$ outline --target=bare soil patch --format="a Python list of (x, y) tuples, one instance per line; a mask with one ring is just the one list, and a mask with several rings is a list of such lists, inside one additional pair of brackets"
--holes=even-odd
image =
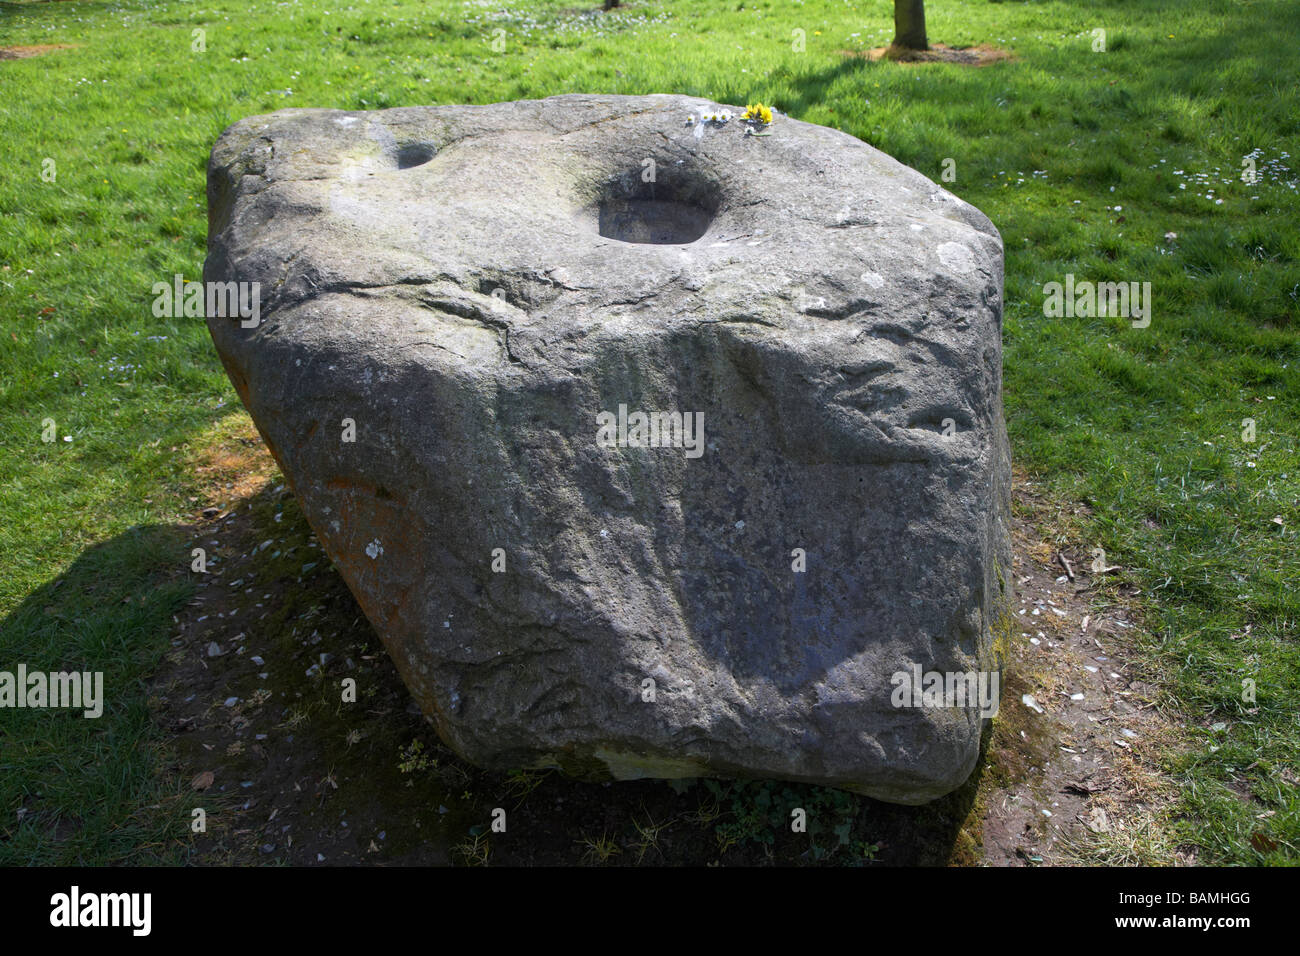
[(967, 47), (951, 47), (937, 42), (925, 51), (909, 50), (888, 46), (874, 48), (863, 51), (840, 51), (847, 56), (861, 56), (873, 62), (885, 60), (909, 64), (932, 63), (949, 63), (977, 67), (987, 66), (994, 63), (1014, 59), (1014, 55), (1009, 51), (987, 45)]
[(4, 47), (0, 47), (0, 60), (17, 59), (36, 57), (60, 50), (76, 48), (81, 44), (43, 44), (39, 45), (20, 45)]
[(985, 860), (995, 863), (1048, 863), (1092, 862), (1185, 864), (1195, 862), (1163, 839), (1155, 822), (1175, 794), (1160, 767), (1162, 756), (1179, 745), (1179, 715), (1161, 710), (1158, 685), (1136, 662), (1135, 640), (1141, 626), (1136, 606), (1137, 590), (1123, 581), (1122, 568), (1094, 574), (1094, 555), (1071, 538), (1083, 505), (1066, 514), (1025, 477), (1017, 475), (1013, 540), (1017, 603), (1015, 629), (999, 721), (1004, 749), (1018, 751), (1026, 770), (987, 794), (982, 831)]

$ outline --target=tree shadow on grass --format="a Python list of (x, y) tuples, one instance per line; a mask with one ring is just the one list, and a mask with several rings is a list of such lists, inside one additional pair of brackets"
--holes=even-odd
[(178, 559), (185, 537), (176, 527), (142, 526), (87, 549), (65, 572), (30, 595), (0, 623), (0, 669), (14, 674), (21, 664), (30, 672), (102, 672), (102, 715), (87, 719), (84, 708), (6, 709), (0, 716), (0, 865), (52, 865), (178, 862), (184, 849), (174, 841), (184, 828), (171, 790), (157, 773), (161, 735), (151, 721), (143, 678), (156, 667), (165, 651), (173, 618), (193, 590)]

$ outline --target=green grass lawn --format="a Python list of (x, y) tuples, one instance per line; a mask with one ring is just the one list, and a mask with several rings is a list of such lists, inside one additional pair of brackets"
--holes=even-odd
[[(1141, 591), (1146, 627), (1137, 639), (1187, 728), (1189, 748), (1168, 758), (1181, 795), (1163, 823), (1205, 863), (1300, 862), (1300, 562), (1295, 554), (1300, 492), (1300, 264), (1300, 19), (1291, 0), (989, 3), (985, 0), (932, 0), (927, 11), (931, 42), (998, 45), (1015, 59), (982, 67), (878, 63), (847, 54), (889, 42), (893, 7), (887, 0), (633, 0), (609, 15), (562, 0), (308, 0), (268, 3), (125, 0), (121, 2), (0, 3), (0, 46), (72, 44), (39, 57), (0, 60), (0, 668), (103, 669), (111, 692), (99, 722), (48, 712), (0, 712), (0, 863), (145, 862), (184, 859), (185, 817), (162, 781), (143, 682), (168, 646), (170, 617), (188, 598), (189, 543), (173, 531), (195, 485), (184, 465), (195, 438), (238, 406), (201, 321), (153, 317), (152, 284), (200, 274), (205, 248), (205, 162), (218, 133), (239, 118), (291, 106), (360, 109), (531, 98), (566, 92), (683, 93), (739, 105), (758, 100), (799, 119), (839, 127), (913, 166), (983, 210), (1001, 230), (1006, 249), (1005, 399), (1015, 462), (1062, 497), (1089, 505), (1078, 532)], [(1151, 282), (1154, 308), (1149, 328), (1117, 318), (1045, 318), (1043, 285), (1077, 279)], [(1258, 181), (1243, 182), (1244, 159), (1254, 162)], [(1096, 28), (1105, 29), (1106, 51), (1093, 52)]]

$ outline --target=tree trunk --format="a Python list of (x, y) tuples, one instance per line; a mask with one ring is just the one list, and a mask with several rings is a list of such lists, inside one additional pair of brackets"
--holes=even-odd
[(895, 37), (892, 44), (896, 47), (911, 50), (928, 50), (923, 0), (895, 0)]

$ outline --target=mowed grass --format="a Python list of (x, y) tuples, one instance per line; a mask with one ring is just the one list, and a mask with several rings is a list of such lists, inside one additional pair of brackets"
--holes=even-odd
[[(1160, 824), (1204, 863), (1293, 863), (1300, 859), (1300, 664), (1299, 496), (1300, 312), (1300, 28), (1291, 2), (930, 2), (930, 40), (1005, 47), (1015, 59), (981, 68), (873, 63), (852, 54), (890, 40), (890, 2), (634, 0), (608, 15), (566, 1), (163, 2), (0, 4), (0, 45), (73, 44), (36, 58), (0, 61), (0, 648), (0, 668), (105, 669), (109, 708), (98, 722), (65, 713), (0, 712), (0, 862), (145, 862), (182, 859), (187, 829), (160, 771), (142, 683), (167, 645), (170, 616), (188, 597), (189, 542), (172, 529), (191, 508), (190, 442), (237, 405), (201, 321), (153, 317), (152, 284), (200, 274), (206, 237), (204, 163), (221, 129), (244, 116), (290, 107), (361, 109), (538, 97), (565, 92), (680, 92), (736, 105), (758, 100), (799, 119), (839, 127), (913, 166), (985, 211), (1006, 241), (1005, 388), (1016, 463), (1090, 511), (1071, 532), (1105, 554), (1145, 607), (1146, 629), (1135, 638), (1187, 729), (1187, 747), (1167, 760), (1182, 795)], [(1151, 282), (1154, 313), (1146, 329), (1119, 318), (1045, 318), (1043, 284), (1076, 280)], [(1259, 180), (1243, 182), (1243, 159), (1253, 160)]]

